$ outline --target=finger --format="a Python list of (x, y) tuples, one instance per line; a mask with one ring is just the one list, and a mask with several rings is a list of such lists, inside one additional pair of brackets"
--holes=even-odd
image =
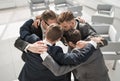
[(101, 43), (103, 45), (105, 44), (101, 41), (98, 43)]
[(37, 52), (47, 52), (47, 49), (42, 49)]
[(44, 42), (42, 41), (38, 41), (35, 43), (40, 44), (44, 44)]

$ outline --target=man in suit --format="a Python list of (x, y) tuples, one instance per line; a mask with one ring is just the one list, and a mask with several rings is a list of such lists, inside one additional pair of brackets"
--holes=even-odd
[[(46, 48), (43, 44), (42, 42), (36, 43), (35, 42), (43, 39), (44, 38), (46, 29), (48, 26), (49, 25), (53, 23), (54, 23), (58, 22), (56, 21), (57, 17), (55, 13), (51, 10), (47, 10), (45, 11), (44, 11), (41, 15), (37, 17), (37, 20), (39, 20), (39, 23), (37, 25), (39, 26), (35, 27), (37, 26), (34, 26), (34, 22), (33, 19), (30, 19), (24, 23), (22, 27), (20, 29), (20, 38), (17, 39), (15, 43), (15, 47), (16, 47), (22, 51), (23, 51), (22, 58), (25, 62), (26, 57), (25, 54), (26, 56), (26, 51), (28, 50), (35, 53), (40, 53), (46, 49)], [(40, 49), (40, 47), (42, 48), (44, 49)], [(33, 44), (34, 43), (36, 44)]]
[[(54, 56), (59, 55), (59, 57), (64, 57), (61, 59), (67, 59), (61, 62), (66, 63), (80, 64), (80, 63), (85, 61), (90, 57), (92, 53), (95, 49), (97, 44), (93, 41), (90, 42), (86, 44), (85, 42), (86, 46), (82, 49), (84, 50), (80, 50), (80, 52), (75, 53), (63, 54), (62, 48), (61, 48), (58, 46), (52, 46), (56, 41), (60, 40), (60, 37), (61, 39), (63, 32), (62, 34), (62, 30), (59, 25), (50, 25), (46, 32), (46, 38), (43, 42), (48, 45), (48, 52), (42, 52), (44, 53), (39, 56), (39, 54), (35, 54), (29, 51), (26, 54), (27, 59), (26, 60), (21, 72), (18, 79), (20, 80), (18, 81), (70, 81), (66, 74), (61, 76), (57, 76), (59, 77), (53, 75), (53, 73), (42, 64), (43, 60), (44, 60), (44, 56), (42, 55), (46, 54), (48, 55), (48, 53), (51, 55), (52, 57), (52, 55)], [(32, 42), (31, 39), (27, 39), (26, 36), (23, 40), (25, 39)], [(56, 55), (53, 55), (54, 53)], [(82, 56), (83, 55), (85, 56)]]
[[(56, 22), (57, 17), (55, 13), (51, 10), (47, 10), (45, 11), (41, 14), (42, 15), (37, 16), (36, 21), (38, 21), (36, 26), (36, 24), (34, 23), (37, 23), (32, 20), (34, 19), (31, 19), (25, 22), (21, 28), (20, 29), (20, 38), (17, 39), (15, 43), (15, 47), (16, 47), (23, 52), (22, 57), (22, 58), (24, 61), (25, 63), (27, 59), (27, 51), (30, 51), (34, 53), (35, 54), (39, 54), (44, 51), (47, 50), (47, 46), (44, 46), (44, 43), (41, 41), (38, 40), (42, 40), (44, 38), (46, 29), (48, 26), (49, 25), (52, 23), (56, 23), (57, 21)], [(70, 80), (70, 76), (68, 74), (68, 76)], [(39, 42), (36, 42), (37, 41)]]
[[(42, 40), (45, 35), (44, 33), (48, 25), (52, 24), (53, 23), (57, 23), (57, 15), (51, 10), (47, 10), (45, 11), (40, 15), (36, 16), (36, 19), (35, 20), (31, 19), (30, 19), (24, 23), (22, 27), (20, 29), (20, 37), (16, 40), (14, 45), (16, 45), (14, 46), (23, 52), (22, 57), (22, 58), (25, 62), (25, 52), (28, 50), (35, 53), (40, 53), (45, 50), (46, 50), (46, 47), (44, 46), (42, 41), (41, 41), (34, 43), (33, 42), (40, 40)], [(21, 39), (25, 38), (26, 37), (29, 39), (31, 39), (31, 41), (23, 40)], [(79, 19), (79, 20), (82, 24), (84, 21), (83, 19)], [(22, 32), (23, 31), (25, 32)]]
[[(80, 64), (81, 65), (72, 66), (74, 65), (69, 63), (67, 64), (65, 63), (59, 64), (59, 61), (56, 59), (55, 58), (60, 58), (56, 56), (57, 57), (54, 57), (54, 60), (51, 56), (47, 56), (43, 62), (44, 65), (49, 69), (57, 76), (59, 76), (67, 73), (71, 71), (72, 71), (78, 81), (110, 81), (108, 74), (108, 71), (105, 65), (103, 57), (100, 51), (101, 50), (96, 50), (92, 53), (94, 54), (85, 62)], [(70, 52), (78, 51), (80, 50), (76, 49), (77, 46), (76, 45), (77, 41), (79, 41), (81, 36), (79, 31), (75, 29), (70, 29), (72, 30), (68, 30), (66, 33), (66, 38), (65, 36), (68, 45), (72, 48), (72, 51)]]
[[(33, 22), (33, 20), (30, 20), (28, 21), (22, 26), (20, 30), (21, 32), (20, 33), (21, 37), (23, 40), (17, 40), (15, 44), (16, 47), (25, 53), (26, 49), (29, 51), (34, 52), (36, 54), (37, 54), (41, 53), (46, 47), (43, 46), (43, 43), (39, 42), (39, 44), (37, 43), (34, 44), (35, 41), (37, 41), (43, 38), (40, 37), (44, 37), (39, 31), (42, 31), (40, 29), (38, 30), (36, 28), (32, 27), (31, 26)], [(50, 20), (54, 20), (52, 21), (56, 20), (56, 15), (54, 15), (53, 10), (51, 13), (51, 10), (47, 10), (49, 11), (45, 11), (41, 16), (41, 21), (39, 26), (41, 27), (39, 28), (42, 28), (42, 24), (45, 26), (49, 25), (50, 23), (54, 23)], [(24, 60), (26, 61), (27, 59), (26, 54), (23, 54), (25, 58)], [(29, 44), (29, 43), (33, 43), (33, 44)], [(26, 40), (28, 42), (25, 42)], [(76, 63), (78, 63), (77, 60)], [(32, 49), (30, 48), (33, 47)], [(23, 41), (24, 39), (25, 41)], [(37, 51), (36, 49), (37, 47)], [(46, 16), (47, 15), (49, 16)], [(42, 51), (41, 50), (42, 48)]]
[[(58, 17), (57, 20), (58, 22), (64, 30), (65, 31), (64, 34), (65, 36), (65, 32), (69, 30), (70, 29), (76, 29), (80, 31), (81, 35), (81, 40), (90, 40), (91, 36), (92, 37), (98, 36), (96, 31), (87, 23), (83, 23), (85, 24), (79, 22), (79, 21), (74, 19), (73, 13), (70, 11), (64, 11), (66, 12), (62, 12)], [(103, 65), (102, 66), (106, 65), (105, 64), (104, 61), (103, 56), (100, 49), (96, 49), (98, 50), (94, 53), (98, 53), (100, 55), (99, 58), (102, 58), (99, 60), (103, 61)], [(93, 56), (93, 59), (90, 61), (92, 61), (98, 58), (99, 57), (97, 56)], [(103, 69), (107, 70), (105, 71), (107, 74), (108, 71), (109, 70), (104, 67)], [(75, 76), (75, 81), (77, 81), (76, 77)], [(71, 51), (71, 48), (68, 50)], [(104, 44), (106, 43), (105, 41)]]

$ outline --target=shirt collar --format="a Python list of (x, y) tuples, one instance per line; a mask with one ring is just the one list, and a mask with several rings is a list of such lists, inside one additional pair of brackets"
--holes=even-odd
[(46, 44), (52, 46), (52, 44), (46, 40), (46, 38), (42, 41)]
[(40, 24), (42, 31), (43, 32), (47, 31), (43, 28), (42, 22), (41, 25)]
[(75, 23), (74, 29), (77, 29), (78, 22), (76, 20)]

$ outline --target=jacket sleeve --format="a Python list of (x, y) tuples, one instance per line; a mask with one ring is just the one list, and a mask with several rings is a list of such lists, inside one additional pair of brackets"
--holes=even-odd
[[(88, 23), (85, 23), (84, 25), (81, 25), (81, 24), (79, 25), (80, 27), (79, 27), (79, 30), (80, 30), (82, 37), (83, 40), (90, 40), (91, 37), (100, 37), (100, 35), (99, 36), (95, 29), (89, 24)], [(108, 45), (108, 41), (105, 39), (102, 40), (103, 44), (100, 43), (98, 43), (98, 46), (101, 47)], [(104, 44), (104, 45), (103, 45)]]
[(32, 26), (33, 20), (31, 19), (27, 21), (22, 25), (24, 26), (21, 26), (20, 31), (20, 38), (30, 43), (33, 43), (41, 39), (37, 36), (37, 35), (33, 33), (32, 28)]
[(19, 37), (18, 37), (15, 42), (14, 45), (15, 47), (22, 51), (24, 51), (25, 48), (29, 43), (23, 40)]
[(97, 35), (97, 33), (92, 27), (92, 26), (87, 23), (81, 24), (80, 22), (79, 24), (78, 27), (79, 25), (78, 30), (81, 32), (82, 40), (88, 40), (90, 38), (88, 37), (95, 36)]
[[(80, 49), (78, 50), (80, 51), (73, 51), (73, 53), (68, 53), (64, 54), (62, 50), (62, 48), (60, 48), (60, 47), (56, 49), (52, 49), (52, 51), (50, 48), (49, 53), (58, 64), (63, 65), (63, 64), (66, 65), (77, 65), (83, 62), (85, 62), (92, 54), (94, 50), (95, 52), (95, 48), (92, 46), (94, 45), (88, 44), (84, 47), (86, 48)], [(56, 51), (57, 50), (59, 51)]]
[(46, 66), (51, 72), (52, 70), (52, 73), (56, 76), (60, 76), (65, 74), (77, 68), (78, 67), (80, 66), (66, 65), (68, 66), (63, 65), (59, 65), (50, 55), (48, 55), (43, 62), (42, 62), (44, 66)]

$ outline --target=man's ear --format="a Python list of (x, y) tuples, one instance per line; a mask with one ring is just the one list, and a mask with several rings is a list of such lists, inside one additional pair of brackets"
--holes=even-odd
[(68, 42), (68, 45), (71, 47), (75, 47), (75, 44), (71, 43), (73, 42)]
[(61, 40), (61, 36), (60, 38), (56, 41), (60, 41)]

